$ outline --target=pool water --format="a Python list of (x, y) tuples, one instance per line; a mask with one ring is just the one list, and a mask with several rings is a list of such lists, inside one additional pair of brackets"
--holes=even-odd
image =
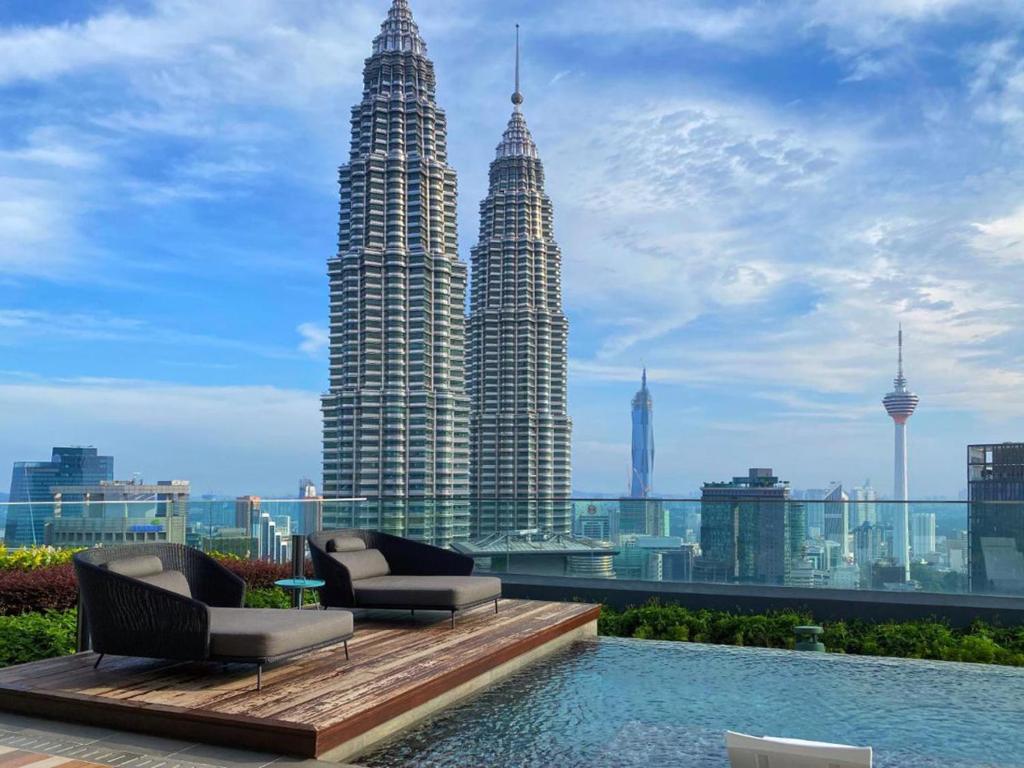
[(873, 746), (877, 768), (1008, 768), (1024, 764), (1024, 670), (1005, 667), (738, 648), (681, 643), (604, 638), (578, 643), (451, 708), (358, 758), (359, 764), (370, 767), (520, 767), (655, 768), (659, 766), (715, 768), (729, 766), (723, 743), (724, 730)]

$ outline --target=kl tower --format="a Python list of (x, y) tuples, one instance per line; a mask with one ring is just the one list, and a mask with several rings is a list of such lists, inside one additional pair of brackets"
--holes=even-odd
[[(894, 478), (894, 500), (906, 502), (908, 498), (908, 458), (906, 433), (908, 421), (915, 411), (919, 403), (919, 397), (908, 389), (907, 382), (903, 370), (903, 341), (902, 326), (900, 326), (898, 338), (898, 371), (894, 383), (894, 390), (885, 396), (883, 403), (888, 415), (893, 419), (895, 434)], [(904, 581), (909, 581), (910, 576), (909, 561), (909, 512), (907, 504), (898, 504), (896, 508), (894, 524), (894, 561), (904, 570)]]

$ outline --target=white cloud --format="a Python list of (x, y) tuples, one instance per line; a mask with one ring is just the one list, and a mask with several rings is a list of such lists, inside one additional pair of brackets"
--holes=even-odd
[(302, 352), (314, 358), (321, 357), (329, 342), (329, 334), (326, 328), (318, 324), (308, 322), (299, 325), (296, 329), (302, 338), (299, 348)]
[(1004, 262), (1024, 265), (1024, 205), (1007, 215), (987, 222), (979, 222), (974, 224), (977, 234), (973, 239), (972, 244), (980, 252)]

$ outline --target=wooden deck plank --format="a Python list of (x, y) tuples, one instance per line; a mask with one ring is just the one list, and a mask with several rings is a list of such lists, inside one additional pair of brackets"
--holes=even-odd
[(255, 691), (255, 674), (252, 665), (229, 665), (225, 671), (219, 664), (170, 662), (108, 657), (98, 670), (91, 669), (96, 655), (87, 653), (0, 669), (0, 709), (112, 727), (310, 757), (315, 757), (412, 710), (512, 660), (596, 620), (599, 608), (585, 604), (503, 600), (497, 615), (491, 606), (482, 606), (459, 616), (454, 630), (441, 614), (413, 619), (394, 613), (389, 620), (376, 615), (357, 623), (356, 635), (349, 643), (351, 659), (346, 661), (340, 644), (264, 669), (262, 691)]

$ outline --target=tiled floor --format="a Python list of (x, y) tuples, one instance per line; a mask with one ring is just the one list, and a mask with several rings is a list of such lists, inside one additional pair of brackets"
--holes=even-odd
[(0, 768), (88, 768), (88, 764), (118, 768), (344, 768), (336, 764), (312, 760), (297, 760), (272, 754), (245, 751), (80, 725), (31, 718), (0, 712)]

